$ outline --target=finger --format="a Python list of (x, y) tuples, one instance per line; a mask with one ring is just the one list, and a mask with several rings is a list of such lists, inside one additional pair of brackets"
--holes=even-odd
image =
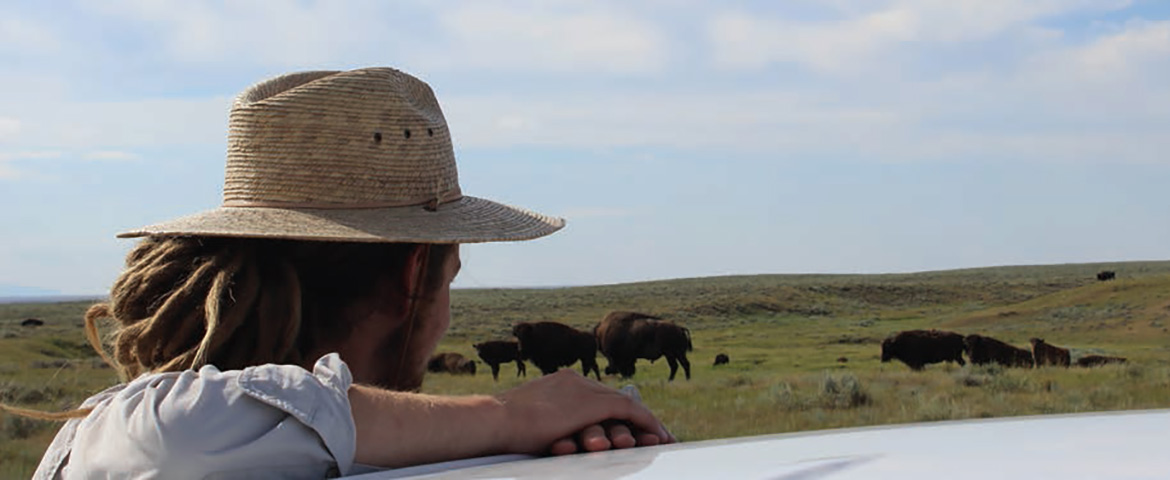
[(658, 435), (662, 443), (670, 443), (671, 435), (648, 408), (627, 396), (614, 390), (615, 394), (620, 398), (614, 400), (619, 406), (619, 411), (610, 416), (610, 418), (627, 421), (635, 428), (642, 431)]
[(620, 449), (636, 447), (636, 441), (628, 426), (622, 423), (618, 423), (614, 422), (607, 425), (607, 432), (609, 440), (614, 448)]
[(643, 432), (641, 432), (636, 435), (637, 446), (654, 446), (663, 443), (663, 440), (658, 437), (657, 435)]
[(549, 450), (550, 455), (558, 456), (576, 453), (578, 449), (576, 440), (572, 438), (563, 438), (553, 443)]
[(590, 452), (607, 450), (611, 448), (612, 444), (606, 436), (605, 429), (600, 425), (595, 424), (587, 427), (580, 432), (580, 444), (584, 450)]

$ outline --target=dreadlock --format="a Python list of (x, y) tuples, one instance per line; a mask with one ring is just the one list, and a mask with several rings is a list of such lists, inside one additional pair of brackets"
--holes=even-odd
[[(160, 237), (142, 240), (127, 256), (125, 269), (112, 286), (109, 301), (91, 306), (85, 314), (86, 339), (125, 382), (145, 373), (173, 372), (213, 365), (224, 371), (269, 363), (303, 365), (315, 347), (343, 342), (355, 326), (344, 312), (356, 300), (369, 297), (380, 280), (403, 281), (400, 274), (419, 243), (349, 243), (237, 238)], [(440, 287), (445, 280), (441, 270), (454, 250), (453, 245), (427, 245), (424, 255), (419, 294), (404, 294), (404, 303), (413, 301)], [(88, 408), (52, 414), (2, 405), (0, 410), (38, 418), (57, 420), (87, 415)], [(99, 324), (105, 319), (114, 329), (104, 341), (99, 334)]]

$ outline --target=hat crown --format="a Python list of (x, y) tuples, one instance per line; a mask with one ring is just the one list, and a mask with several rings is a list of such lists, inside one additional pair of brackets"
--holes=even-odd
[(244, 91), (233, 103), (230, 115), (224, 198), (224, 206), (286, 206), (292, 208), (372, 208), (415, 205), (460, 197), (456, 166), (448, 127), (432, 90), (422, 81), (392, 68), (370, 68), (342, 72), (330, 71), (299, 72), (264, 81)]

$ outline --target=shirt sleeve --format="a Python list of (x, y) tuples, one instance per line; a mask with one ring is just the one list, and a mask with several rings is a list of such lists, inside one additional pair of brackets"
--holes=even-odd
[(150, 375), (135, 380), (100, 405), (79, 424), (64, 477), (117, 477), (133, 472), (145, 478), (320, 478), (350, 473), (357, 439), (347, 392), (353, 381), (349, 369), (336, 353), (318, 359), (311, 372), (292, 365), (264, 365), (224, 373), (209, 365), (197, 371)]

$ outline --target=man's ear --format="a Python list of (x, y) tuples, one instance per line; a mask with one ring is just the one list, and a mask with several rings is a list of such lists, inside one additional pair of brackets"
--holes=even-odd
[(422, 290), (423, 275), (426, 265), (425, 265), (428, 255), (428, 246), (419, 244), (415, 246), (408, 256), (401, 273), (400, 283), (404, 290), (405, 295), (409, 298), (417, 296)]

